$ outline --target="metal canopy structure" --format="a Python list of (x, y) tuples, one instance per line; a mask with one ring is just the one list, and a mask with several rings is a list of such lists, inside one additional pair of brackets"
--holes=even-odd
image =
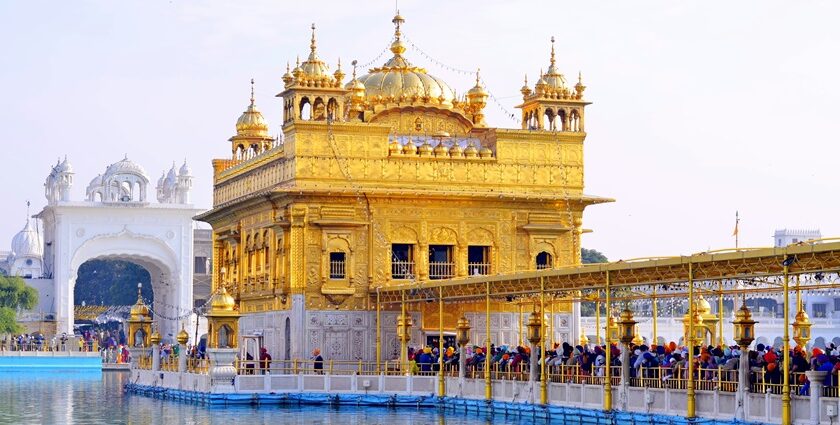
[(541, 279), (546, 293), (568, 297), (572, 300), (593, 301), (605, 299), (600, 296), (609, 278), (609, 287), (619, 293), (612, 297), (612, 302), (650, 298), (653, 288), (661, 288), (655, 298), (685, 297), (688, 293), (689, 282), (698, 287), (699, 293), (704, 293), (702, 282), (716, 282), (715, 289), (706, 292), (721, 295), (778, 292), (782, 291), (781, 280), (785, 268), (783, 263), (788, 260), (788, 275), (809, 275), (790, 290), (811, 290), (837, 287), (840, 283), (840, 237), (810, 241), (780, 248), (745, 248), (711, 251), (685, 256), (648, 258), (506, 274), (439, 280), (384, 287), (372, 292), (371, 296), (381, 303), (420, 302), (434, 301), (441, 298), (446, 302), (482, 301), (488, 294), (493, 297), (507, 299), (540, 295)]

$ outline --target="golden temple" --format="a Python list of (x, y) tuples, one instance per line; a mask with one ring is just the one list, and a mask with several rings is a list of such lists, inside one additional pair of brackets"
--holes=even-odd
[[(340, 62), (334, 71), (319, 57), (313, 24), (307, 60), (288, 67), (283, 77), (283, 140), (269, 136), (267, 123), (251, 95), (250, 104), (236, 123), (236, 134), (230, 138), (232, 156), (214, 160), (213, 208), (197, 218), (213, 225), (213, 286), (216, 291), (223, 287), (235, 298), (241, 315), (241, 333), (260, 332), (271, 351), (302, 358), (312, 348), (322, 347), (330, 358), (372, 358), (372, 312), (378, 308), (395, 311), (395, 305), (374, 306), (370, 295), (384, 288), (444, 279), (579, 265), (584, 208), (610, 199), (584, 195), (585, 87), (580, 80), (570, 88), (557, 66), (552, 37), (549, 65), (533, 87), (522, 86), (521, 129), (489, 127), (484, 116), (489, 94), (476, 71), (476, 84), (460, 95), (442, 79), (409, 62), (403, 33), (404, 17), (395, 15), (390, 60), (360, 76), (354, 64), (348, 83)], [(484, 304), (462, 304), (459, 311), (438, 312), (435, 306), (415, 312), (421, 330), (437, 334), (437, 317), (442, 314), (445, 333), (454, 333), (458, 317), (473, 311), (483, 316)], [(518, 309), (515, 304), (493, 301), (498, 342), (522, 342), (522, 315), (500, 315)], [(558, 339), (576, 338), (578, 331), (570, 302), (556, 302)], [(381, 326), (385, 346), (395, 350), (395, 315), (390, 315)]]

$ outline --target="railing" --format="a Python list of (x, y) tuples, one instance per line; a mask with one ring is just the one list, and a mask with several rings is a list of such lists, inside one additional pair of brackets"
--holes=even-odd
[(137, 358), (137, 367), (138, 369), (147, 370), (151, 370), (152, 368), (152, 358), (153, 357), (149, 356), (142, 355)]
[(206, 374), (209, 369), (209, 359), (191, 358), (187, 358), (187, 372), (192, 373), (202, 374)]
[(178, 372), (179, 357), (172, 355), (168, 356), (162, 356), (160, 362), (160, 368), (162, 371), (173, 372)]
[(452, 262), (429, 262), (429, 279), (446, 279), (454, 277), (454, 270), (455, 264)]
[(346, 275), (345, 267), (347, 262), (343, 261), (329, 261), (329, 267), (330, 279), (345, 279)]
[(414, 267), (414, 261), (392, 261), (392, 270), (391, 275), (392, 279), (410, 279), (415, 276)]
[(468, 263), (468, 275), (491, 275), (491, 263)]

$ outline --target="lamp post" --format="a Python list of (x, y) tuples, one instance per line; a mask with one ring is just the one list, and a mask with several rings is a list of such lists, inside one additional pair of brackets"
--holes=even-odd
[(530, 368), (529, 380), (532, 384), (536, 382), (537, 372), (538, 372), (537, 363), (537, 354), (541, 340), (542, 316), (535, 311), (530, 314), (527, 325), (528, 331), (528, 340), (531, 345), (531, 355), (529, 360)]
[(635, 327), (637, 323), (634, 319), (632, 311), (628, 308), (625, 308), (621, 313), (617, 326), (619, 329), (620, 335), (619, 339), (622, 344), (621, 359), (621, 370), (622, 374), (621, 379), (621, 386), (626, 389), (626, 387), (629, 383), (630, 361), (629, 362), (630, 345), (636, 337)]
[(738, 390), (736, 394), (736, 417), (741, 420), (745, 420), (745, 409), (746, 395), (749, 384), (749, 363), (748, 352), (749, 346), (754, 339), (754, 327), (756, 323), (752, 318), (750, 310), (746, 307), (745, 297), (740, 308), (735, 314), (735, 320), (732, 322), (734, 326), (734, 338), (736, 342), (740, 347), (741, 354), (739, 360)]
[(458, 320), (456, 330), (457, 328), (457, 342), (459, 346), (459, 379), (465, 378), (466, 366), (466, 347), (470, 341), (470, 322), (463, 314)]
[(804, 349), (811, 337), (811, 331), (812, 323), (809, 318), (803, 307), (800, 305), (794, 321), (792, 324), (793, 330), (793, 338), (799, 348)]

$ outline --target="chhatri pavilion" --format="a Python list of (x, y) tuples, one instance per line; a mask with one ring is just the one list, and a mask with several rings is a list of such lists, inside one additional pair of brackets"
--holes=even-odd
[[(283, 139), (270, 137), (268, 121), (257, 108), (254, 97), (236, 123), (236, 132), (230, 139), (230, 154), (214, 161), (213, 208), (197, 218), (213, 225), (213, 286), (217, 294), (223, 289), (235, 299), (240, 319), (229, 346), (247, 335), (259, 335), (275, 360), (305, 358), (317, 347), (328, 360), (386, 360), (398, 357), (400, 304), (376, 303), (378, 290), (438, 280), (579, 265), (584, 208), (611, 200), (584, 194), (585, 87), (580, 79), (572, 86), (556, 64), (554, 45), (546, 45), (547, 70), (521, 89), (521, 128), (491, 128), (484, 118), (489, 96), (477, 72), (474, 86), (457, 91), (442, 79), (411, 63), (401, 31), (405, 20), (399, 14), (393, 18), (394, 30), (390, 59), (370, 70), (344, 70), (339, 62), (334, 69), (319, 57), (314, 24), (306, 61), (295, 63), (282, 77)], [(409, 305), (405, 326), (412, 345), (436, 344), (440, 335), (453, 342), (460, 316), (472, 322), (472, 341), (492, 340), (496, 344), (526, 344), (524, 329), (530, 309), (511, 299), (493, 300), (488, 316), (483, 301), (452, 304), (439, 312), (437, 303)], [(549, 302), (549, 331), (555, 341), (577, 341), (581, 334), (578, 305), (559, 298)]]

